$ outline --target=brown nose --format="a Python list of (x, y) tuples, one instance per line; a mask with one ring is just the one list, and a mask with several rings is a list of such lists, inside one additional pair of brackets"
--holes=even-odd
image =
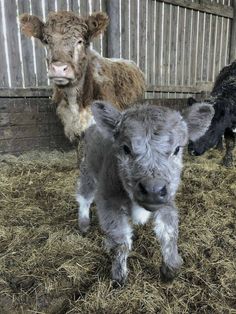
[(51, 77), (66, 77), (68, 73), (67, 73), (69, 68), (68, 65), (60, 62), (55, 62), (50, 65), (49, 73)]

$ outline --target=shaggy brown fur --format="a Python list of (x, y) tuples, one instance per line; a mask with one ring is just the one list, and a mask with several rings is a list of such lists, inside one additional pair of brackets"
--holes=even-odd
[(89, 42), (103, 32), (106, 28), (108, 24), (108, 18), (106, 14), (102, 12), (98, 12), (91, 15), (87, 18), (81, 17), (72, 12), (66, 12), (62, 11), (57, 13), (51, 12), (48, 16), (46, 23), (43, 23), (39, 18), (27, 14), (23, 14), (20, 19), (22, 32), (28, 36), (33, 36), (41, 40), (46, 46), (48, 50), (48, 59), (49, 73), (54, 64), (59, 64), (67, 65), (70, 70), (70, 74), (73, 78), (67, 84), (61, 85), (58, 83), (53, 86), (53, 100), (58, 105), (57, 112), (63, 123), (66, 136), (73, 142), (93, 121), (90, 110), (90, 106), (93, 101), (98, 99), (102, 100), (106, 100), (112, 103), (121, 110), (125, 108), (142, 97), (145, 89), (145, 84), (144, 75), (135, 64), (131, 61), (120, 59), (112, 59), (104, 58), (89, 47)]

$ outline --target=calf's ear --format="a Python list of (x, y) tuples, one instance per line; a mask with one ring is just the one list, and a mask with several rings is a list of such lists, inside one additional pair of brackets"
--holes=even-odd
[(107, 137), (113, 137), (115, 128), (117, 124), (120, 120), (121, 118), (121, 114), (118, 110), (108, 103), (103, 101), (95, 101), (92, 105), (92, 112), (97, 126), (102, 133)]
[(213, 106), (207, 103), (197, 103), (195, 104), (194, 104), (190, 107), (184, 110), (182, 113), (186, 122), (188, 126), (188, 130), (189, 138), (191, 141), (195, 141), (205, 134), (208, 129), (210, 125), (215, 112)]
[(25, 13), (20, 16), (20, 22), (21, 30), (26, 36), (30, 37), (32, 36), (41, 40), (43, 40), (43, 32), (44, 24), (38, 17), (31, 15)]
[(96, 12), (94, 13), (88, 17), (87, 21), (88, 29), (88, 33), (89, 39), (92, 39), (96, 37), (100, 34), (104, 32), (106, 28), (109, 23), (109, 19), (106, 13), (102, 12)]

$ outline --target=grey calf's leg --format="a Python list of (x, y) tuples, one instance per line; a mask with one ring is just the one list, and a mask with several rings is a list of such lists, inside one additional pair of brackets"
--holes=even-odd
[(105, 202), (96, 202), (100, 224), (107, 237), (106, 242), (106, 248), (110, 251), (112, 259), (112, 279), (120, 285), (124, 284), (128, 274), (127, 263), (128, 254), (132, 244), (132, 229), (128, 221), (126, 214), (122, 212), (122, 209), (118, 208), (111, 203)]
[(79, 228), (82, 233), (86, 233), (88, 231), (90, 224), (90, 206), (94, 199), (95, 191), (95, 182), (93, 176), (87, 171), (86, 167), (82, 161), (82, 163), (80, 169), (80, 178), (78, 181), (78, 185), (76, 199), (79, 205), (78, 212), (78, 216)]
[(165, 206), (156, 213), (154, 217), (154, 230), (156, 235), (160, 242), (162, 254), (163, 256), (163, 260), (161, 268), (161, 278), (165, 281), (169, 281), (173, 279), (176, 275), (178, 269), (179, 269), (183, 262), (181, 257), (178, 253), (177, 241), (178, 239), (178, 214), (177, 209), (171, 206)]
[(233, 166), (233, 150), (235, 146), (235, 136), (234, 132), (230, 129), (226, 129), (224, 134), (226, 146), (226, 153), (224, 157), (222, 162), (224, 166), (229, 167)]

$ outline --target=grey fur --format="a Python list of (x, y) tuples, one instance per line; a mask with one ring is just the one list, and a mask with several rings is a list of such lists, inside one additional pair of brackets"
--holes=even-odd
[(161, 269), (163, 279), (168, 280), (172, 279), (183, 262), (177, 249), (178, 229), (178, 211), (174, 203), (175, 194), (179, 185), (182, 166), (182, 159), (183, 147), (188, 143), (188, 128), (191, 128), (191, 136), (197, 137), (202, 135), (204, 131), (199, 131), (199, 126), (209, 125), (212, 117), (211, 105), (192, 106), (186, 114), (184, 119), (179, 112), (167, 108), (148, 105), (137, 105), (121, 113), (105, 102), (97, 101), (92, 106), (92, 110), (96, 124), (90, 127), (85, 133), (85, 155), (81, 165), (81, 174), (77, 197), (79, 204), (79, 219), (81, 231), (85, 232), (88, 228), (88, 205), (94, 197), (96, 203), (100, 225), (107, 237), (106, 243), (107, 249), (111, 251), (112, 259), (112, 278), (120, 284), (124, 283), (127, 277), (127, 257), (132, 245), (132, 222), (144, 223), (148, 220), (152, 219), (156, 235), (160, 242), (163, 258), (163, 263)]

